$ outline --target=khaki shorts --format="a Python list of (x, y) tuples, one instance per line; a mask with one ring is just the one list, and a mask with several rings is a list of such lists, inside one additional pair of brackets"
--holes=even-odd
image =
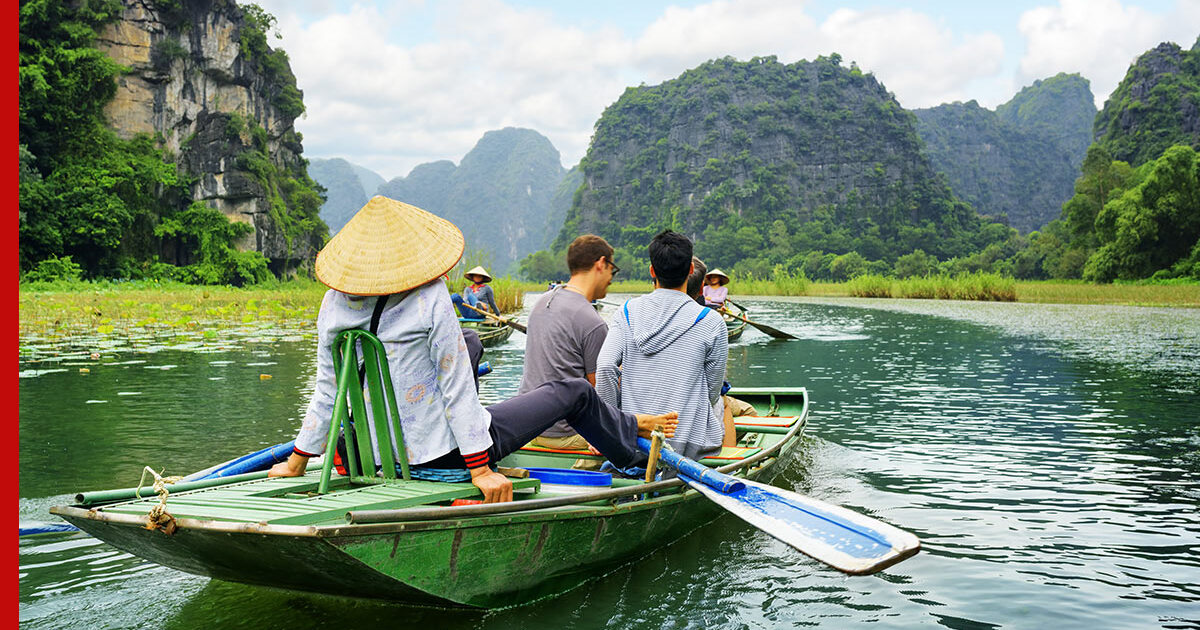
[[(557, 437), (538, 436), (528, 444), (545, 448), (575, 450), (586, 450), (590, 444), (581, 436), (576, 434), (571, 436)], [(598, 470), (602, 464), (602, 460), (577, 459), (571, 468), (582, 470)]]
[(730, 396), (724, 396), (724, 404), (729, 408), (733, 417), (744, 416), (758, 416), (757, 410), (750, 404)]

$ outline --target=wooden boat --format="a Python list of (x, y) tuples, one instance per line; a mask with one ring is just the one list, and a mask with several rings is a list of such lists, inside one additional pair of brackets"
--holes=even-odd
[[(722, 315), (725, 321), (728, 332), (728, 340), (733, 341), (739, 338), (744, 331), (747, 325), (745, 321), (729, 315)], [(744, 317), (748, 317), (748, 311), (727, 301), (725, 308), (730, 312)]]
[[(174, 533), (148, 529), (148, 514), (161, 500), (146, 488), (137, 499), (131, 490), (79, 494), (74, 505), (55, 507), (50, 511), (113, 546), (158, 564), (217, 579), (289, 589), (439, 606), (490, 607), (513, 605), (569, 589), (673, 541), (723, 513), (722, 509), (676, 478), (649, 482), (615, 478), (606, 487), (544, 482), (534, 478), (514, 479), (517, 499), (511, 503), (451, 506), (452, 501), (479, 496), (472, 484), (337, 476), (311, 470), (297, 478), (265, 478), (265, 471), (173, 489), (164, 501)], [(769, 481), (799, 449), (810, 403), (805, 388), (741, 388), (730, 392), (766, 412), (763, 417), (738, 417), (739, 444), (701, 462), (739, 478)], [(500, 462), (505, 467), (568, 468), (585, 453), (525, 448)]]
[(493, 347), (501, 344), (509, 338), (513, 332), (513, 328), (507, 325), (497, 322), (486, 320), (479, 320), (477, 321), (460, 319), (460, 324), (465, 328), (469, 328), (475, 330), (479, 336), (481, 342), (484, 347)]

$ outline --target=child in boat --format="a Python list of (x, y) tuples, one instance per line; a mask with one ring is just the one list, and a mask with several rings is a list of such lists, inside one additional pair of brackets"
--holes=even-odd
[(667, 229), (654, 237), (649, 247), (650, 272), (657, 286), (653, 292), (626, 302), (613, 318), (613, 323), (598, 358), (595, 387), (603, 400), (626, 411), (655, 414), (667, 409), (678, 411), (678, 427), (674, 438), (668, 440), (674, 450), (686, 457), (698, 459), (721, 450), (725, 433), (722, 417), (714, 409), (720, 398), (727, 358), (727, 327), (719, 314), (697, 304), (685, 291), (688, 277), (693, 269), (692, 243), (686, 236)]
[(727, 297), (728, 289), (726, 286), (730, 281), (729, 277), (719, 269), (715, 269), (705, 275), (705, 284), (703, 288), (703, 294), (705, 305), (714, 308), (723, 308)]
[(604, 403), (585, 379), (550, 381), (532, 391), (484, 408), (479, 402), (471, 372), (469, 351), (441, 276), (458, 262), (465, 246), (461, 232), (453, 224), (413, 206), (377, 195), (320, 251), (314, 268), (318, 279), (328, 286), (317, 319), (318, 337), (316, 385), (290, 457), (272, 468), (269, 476), (298, 476), (304, 474), (309, 458), (324, 453), (337, 390), (331, 347), (338, 333), (352, 328), (373, 329), (387, 349), (387, 360), (403, 426), (405, 448), (413, 477), (450, 481), (471, 481), (489, 502), (512, 500), (512, 482), (489, 467), (562, 418), (615, 463), (625, 466), (640, 465), (647, 457), (637, 450), (635, 436), (648, 436), (657, 425), (674, 436), (677, 413), (635, 415)]

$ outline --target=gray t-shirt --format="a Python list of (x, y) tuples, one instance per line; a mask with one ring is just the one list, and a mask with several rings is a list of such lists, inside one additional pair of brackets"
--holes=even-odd
[[(549, 381), (571, 378), (583, 378), (596, 371), (597, 357), (607, 335), (608, 326), (585, 297), (576, 291), (565, 288), (556, 288), (541, 296), (530, 311), (525, 349), (524, 371), (518, 394), (528, 392)], [(565, 421), (560, 421), (542, 434), (548, 437), (563, 437), (576, 434)]]

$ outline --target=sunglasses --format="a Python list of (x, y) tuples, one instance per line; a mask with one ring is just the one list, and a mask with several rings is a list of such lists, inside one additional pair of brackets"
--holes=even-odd
[(611, 268), (611, 273), (614, 277), (621, 269), (610, 260), (606, 261)]

